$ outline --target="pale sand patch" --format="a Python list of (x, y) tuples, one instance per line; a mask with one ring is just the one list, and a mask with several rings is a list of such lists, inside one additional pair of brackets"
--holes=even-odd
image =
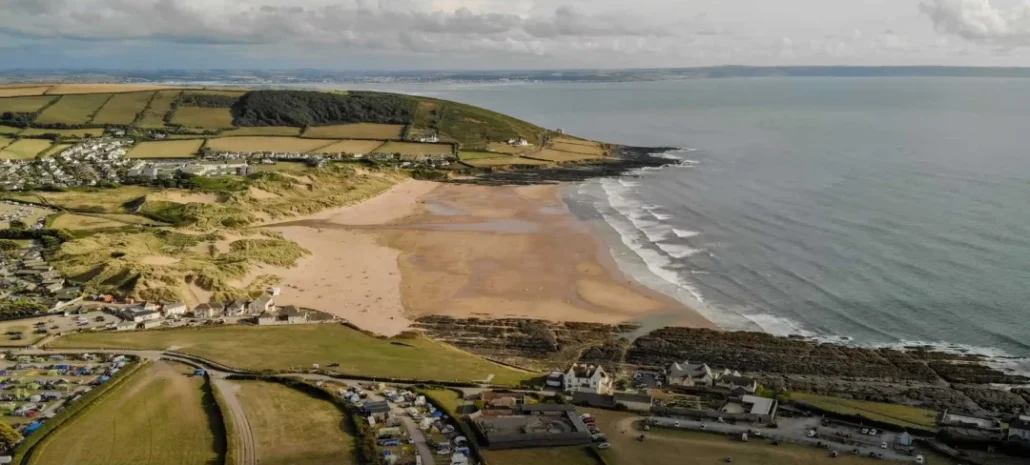
[(626, 287), (609, 285), (610, 284), (590, 279), (581, 279), (576, 282), (577, 292), (580, 298), (595, 305), (615, 311), (622, 311), (626, 309), (636, 309), (643, 312), (653, 312), (662, 308), (662, 304), (653, 299)]
[(549, 185), (533, 185), (529, 186), (521, 186), (515, 188), (515, 192), (519, 195), (525, 198), (539, 201), (547, 204), (553, 206), (561, 205), (561, 201), (559, 198), (557, 189)]
[(186, 296), (186, 304), (191, 308), (192, 308), (202, 303), (210, 302), (212, 296), (211, 292), (207, 291), (192, 283), (188, 284), (184, 284), (186, 292), (179, 294)]
[(296, 267), (276, 273), (282, 278), (280, 296), (276, 298), (276, 305), (295, 305), (319, 310), (341, 317), (366, 330), (391, 337), (409, 328), (411, 322), (405, 316), (400, 293), (401, 276), (396, 264), (400, 252), (378, 244), (374, 233), (336, 229), (324, 230), (303, 226), (269, 227), (313, 252), (311, 256), (301, 259)]
[(275, 199), (280, 198), (280, 196), (271, 192), (266, 191), (252, 186), (249, 190), (249, 196), (255, 199), (261, 200), (264, 199)]
[(166, 201), (185, 204), (192, 203), (210, 204), (219, 202), (219, 195), (212, 193), (200, 193), (184, 191), (163, 191), (149, 196), (154, 200)]
[(142, 258), (140, 263), (147, 265), (156, 265), (158, 266), (171, 265), (179, 262), (180, 260), (176, 258), (167, 256), (155, 255), (151, 255)]
[(357, 204), (327, 210), (311, 215), (290, 218), (287, 223), (292, 223), (300, 221), (319, 220), (338, 225), (377, 225), (390, 223), (415, 213), (421, 205), (420, 199), (437, 188), (440, 184), (426, 181), (406, 180), (393, 186), (380, 195)]

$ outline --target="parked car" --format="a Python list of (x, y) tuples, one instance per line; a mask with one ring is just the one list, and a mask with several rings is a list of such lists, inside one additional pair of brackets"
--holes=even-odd
[(611, 446), (611, 444), (607, 442), (606, 442), (598, 445), (598, 448), (603, 450), (605, 449), (609, 449)]

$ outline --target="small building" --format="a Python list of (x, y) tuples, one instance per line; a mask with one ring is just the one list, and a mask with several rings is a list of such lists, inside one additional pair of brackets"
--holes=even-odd
[(574, 392), (572, 398), (572, 404), (601, 408), (626, 410), (640, 412), (650, 412), (653, 402), (653, 397), (648, 393), (633, 393), (619, 392), (612, 394), (597, 394), (585, 392)]
[(607, 394), (612, 391), (613, 379), (605, 372), (601, 366), (573, 364), (564, 375), (564, 391), (571, 393), (580, 392), (585, 392), (597, 394)]
[(150, 329), (155, 328), (160, 326), (162, 322), (161, 320), (155, 320), (151, 319), (153, 320), (148, 320), (141, 323), (140, 322), (140, 327), (142, 327), (142, 329)]
[(758, 416), (767, 417), (771, 420), (774, 416), (778, 405), (776, 400), (767, 398), (750, 395), (741, 396), (741, 402), (750, 414)]
[(151, 308), (149, 309), (144, 306), (135, 305), (131, 305), (121, 310), (121, 317), (126, 320), (136, 323), (140, 323), (161, 318), (161, 313), (159, 310)]
[(563, 386), (564, 374), (559, 371), (554, 371), (548, 375), (545, 382), (546, 386), (556, 388), (560, 388)]
[(1030, 447), (1030, 416), (1020, 416), (1015, 420), (1010, 423), (1007, 438), (1010, 441), (1021, 443), (1025, 446)]
[(709, 387), (713, 385), (714, 381), (713, 373), (710, 367), (705, 363), (693, 364), (685, 361), (681, 363), (677, 362), (671, 363), (665, 370), (666, 381), (668, 385), (689, 386), (702, 386)]
[(758, 388), (758, 382), (753, 378), (735, 375), (724, 375), (715, 380), (715, 386), (721, 388), (729, 390), (731, 393), (740, 394), (754, 394)]
[(904, 447), (911, 447), (913, 444), (913, 437), (908, 432), (904, 432), (897, 436), (897, 444)]
[(391, 408), (386, 401), (380, 401), (376, 402), (367, 402), (363, 404), (361, 408), (364, 415), (371, 417), (379, 421), (384, 421), (388, 419), (390, 415)]
[(544, 404), (525, 404), (518, 407), (514, 412), (495, 415), (482, 411), (471, 414), (469, 418), (482, 437), (486, 439), (487, 448), (496, 450), (503, 449), (573, 446), (591, 444), (591, 434), (577, 413), (575, 407), (570, 405)]
[(971, 414), (967, 414), (945, 410), (941, 415), (939, 424), (943, 426), (950, 426), (964, 428), (970, 428), (986, 430), (999, 430), (1001, 426), (1001, 422), (994, 418), (990, 418)]
[(297, 324), (306, 323), (308, 320), (308, 314), (306, 311), (302, 310), (297, 307), (292, 305), (288, 305), (279, 312), (279, 320), (288, 324)]
[(202, 303), (193, 309), (193, 316), (196, 318), (208, 319), (220, 317), (223, 315), (224, 308), (222, 304), (214, 303)]
[(269, 311), (265, 311), (260, 314), (257, 319), (258, 325), (273, 325), (277, 323), (277, 318), (275, 314)]
[(115, 328), (118, 331), (125, 331), (138, 329), (137, 328), (138, 323), (130, 321), (122, 322), (117, 324)]
[(247, 311), (251, 314), (258, 315), (267, 312), (274, 310), (273, 300), (273, 296), (268, 293), (264, 293), (249, 303)]
[(165, 317), (178, 316), (182, 316), (186, 314), (189, 308), (182, 302), (171, 302), (164, 304), (163, 309), (164, 315)]

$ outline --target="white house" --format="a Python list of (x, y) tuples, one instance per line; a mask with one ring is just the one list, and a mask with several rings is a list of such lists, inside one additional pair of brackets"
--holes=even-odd
[(193, 313), (196, 318), (206, 319), (220, 317), (223, 315), (224, 309), (223, 305), (215, 303), (203, 303), (194, 308)]
[(121, 312), (121, 316), (126, 320), (136, 323), (140, 323), (161, 318), (161, 312), (153, 307), (149, 308), (149, 309), (143, 306), (134, 306), (136, 305), (127, 307)]
[(1009, 426), (1008, 437), (1009, 441), (1020, 441), (1030, 446), (1030, 416), (1020, 416), (1017, 420), (1011, 422)]
[(713, 385), (714, 379), (712, 369), (706, 364), (692, 364), (685, 361), (681, 363), (675, 362), (669, 365), (665, 370), (667, 384), (683, 386), (705, 386), (709, 387)]
[(165, 303), (163, 310), (166, 317), (177, 316), (181, 316), (187, 314), (188, 308), (184, 303), (180, 302)]
[(578, 392), (584, 392), (598, 394), (608, 394), (612, 392), (613, 379), (605, 372), (601, 366), (573, 364), (564, 375), (564, 390), (571, 393)]

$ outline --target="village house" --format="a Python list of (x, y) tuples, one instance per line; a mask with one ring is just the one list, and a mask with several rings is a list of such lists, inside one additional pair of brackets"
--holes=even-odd
[(257, 319), (257, 323), (261, 326), (268, 325), (274, 325), (277, 321), (277, 317), (275, 313), (270, 311), (265, 311), (260, 314)]
[(257, 315), (274, 310), (273, 300), (273, 296), (267, 293), (264, 293), (248, 304), (248, 313)]
[(247, 310), (247, 303), (245, 300), (239, 299), (228, 304), (225, 308), (225, 315), (234, 317), (241, 316), (245, 314)]
[(673, 362), (665, 369), (665, 373), (667, 384), (681, 386), (700, 386), (709, 387), (713, 385), (714, 379), (712, 369), (706, 364), (702, 363), (698, 364), (692, 364), (685, 361), (681, 363)]
[(223, 313), (224, 309), (223, 305), (218, 303), (209, 303), (211, 302), (201, 304), (194, 308), (193, 313), (194, 317), (197, 318), (207, 319), (221, 317)]
[(601, 366), (573, 364), (564, 375), (564, 391), (571, 393), (580, 392), (585, 392), (597, 394), (607, 394), (612, 391), (613, 379), (605, 372)]
[(141, 323), (145, 321), (160, 319), (161, 317), (161, 312), (156, 309), (148, 309), (144, 306), (138, 305), (130, 305), (123, 309), (120, 313), (121, 318), (134, 323)]
[(184, 303), (180, 302), (172, 302), (164, 304), (163, 309), (165, 317), (178, 316), (182, 316), (186, 314), (188, 310), (188, 308)]
[(290, 324), (300, 324), (308, 322), (308, 316), (307, 312), (302, 310), (295, 306), (290, 305), (283, 308), (279, 313), (279, 317), (280, 321)]
[(715, 387), (726, 389), (733, 393), (740, 394), (753, 394), (758, 390), (758, 382), (753, 378), (741, 376), (739, 374), (721, 375), (715, 382)]

